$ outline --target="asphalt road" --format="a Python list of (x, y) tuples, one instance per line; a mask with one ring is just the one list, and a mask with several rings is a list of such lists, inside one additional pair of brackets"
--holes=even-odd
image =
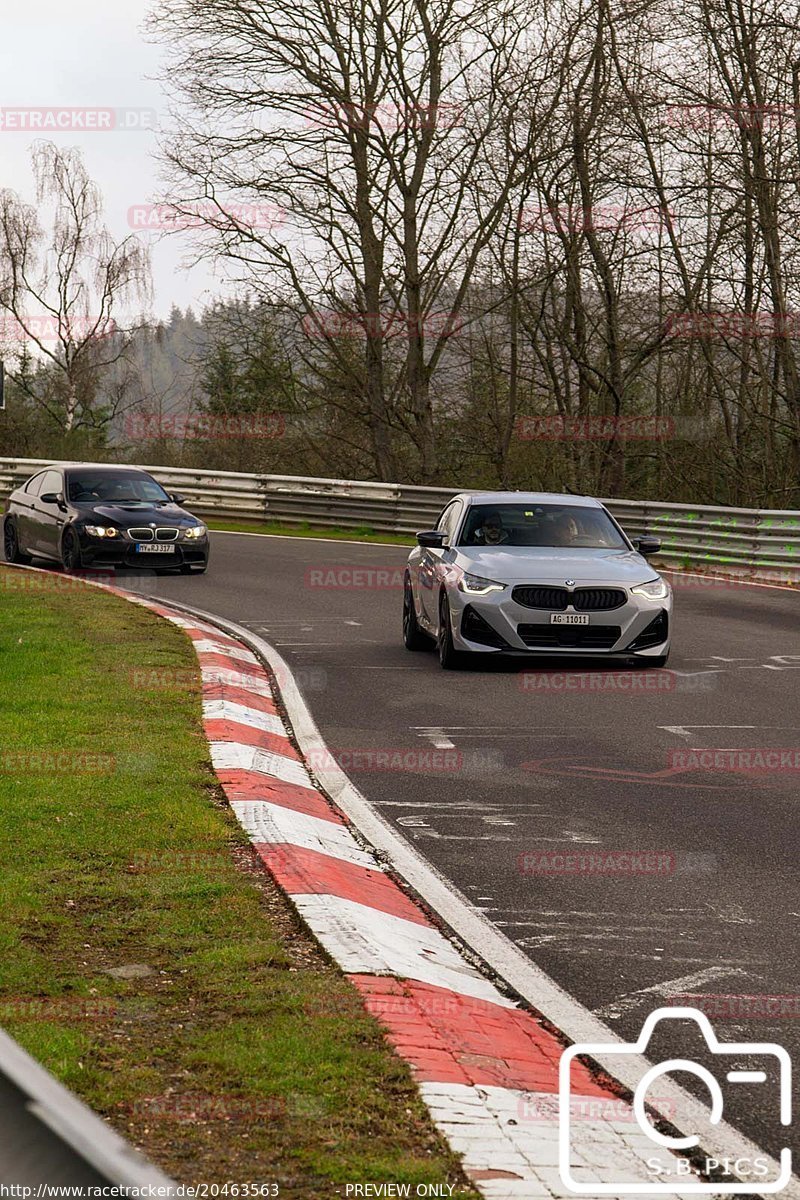
[[(708, 1010), (722, 1040), (772, 1042), (800, 1050), (798, 772), (719, 770), (670, 755), (695, 749), (800, 748), (800, 595), (791, 591), (688, 580), (676, 588), (675, 649), (657, 690), (619, 690), (629, 672), (570, 662), (568, 671), (585, 673), (565, 691), (564, 663), (492, 662), (459, 673), (441, 672), (434, 654), (405, 652), (400, 636), (402, 548), (215, 534), (211, 567), (204, 578), (160, 576), (155, 592), (231, 618), (275, 644), (293, 668), (321, 731), (359, 788), (425, 855), (554, 979), (626, 1039), (634, 1039), (648, 1013), (679, 996), (705, 997), (686, 1002)], [(728, 1086), (725, 1118), (775, 1154), (787, 1139), (778, 1122), (773, 1072), (766, 1084)], [(602, 874), (576, 864), (562, 874), (558, 853), (651, 852), (632, 874)], [(662, 1049), (682, 1058), (693, 1056), (684, 1029), (664, 1036)], [(767, 997), (779, 997), (788, 1017), (769, 1018)]]
[[(564, 690), (564, 663), (482, 661), (463, 673), (442, 672), (434, 654), (406, 652), (400, 634), (402, 548), (215, 533), (208, 575), (118, 582), (230, 618), (268, 639), (290, 663), (322, 733), (361, 791), (451, 880), (561, 986), (608, 1023), (623, 1040), (634, 1040), (647, 1014), (680, 995), (709, 1010), (721, 1040), (779, 1042), (795, 1055), (800, 1046), (798, 843), (798, 773), (767, 769), (753, 774), (671, 758), (675, 752), (800, 747), (800, 594), (787, 590), (685, 581), (676, 591), (673, 655), (656, 691), (619, 686), (631, 672), (569, 661), (569, 672), (584, 671), (583, 682)], [(725, 1118), (773, 1154), (792, 1140), (778, 1125), (775, 1073), (765, 1083), (725, 1085)], [(642, 852), (635, 875), (574, 868), (561, 874), (559, 854)], [(665, 1033), (653, 1051), (685, 1058), (701, 1051), (682, 1029)], [(788, 1016), (758, 1015), (777, 996)]]

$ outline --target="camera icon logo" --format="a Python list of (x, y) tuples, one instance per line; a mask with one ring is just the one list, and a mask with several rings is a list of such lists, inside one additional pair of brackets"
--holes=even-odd
[[(697, 1132), (676, 1136), (661, 1132), (651, 1123), (646, 1109), (647, 1095), (654, 1082), (675, 1071), (689, 1072), (704, 1082), (710, 1097), (708, 1117), (709, 1126), (719, 1125), (723, 1117), (724, 1099), (720, 1077), (734, 1085), (767, 1085), (769, 1067), (778, 1080), (780, 1125), (791, 1125), (791, 1060), (785, 1048), (775, 1043), (749, 1043), (719, 1042), (707, 1015), (691, 1007), (662, 1007), (648, 1016), (635, 1043), (576, 1043), (561, 1055), (559, 1074), (559, 1169), (562, 1181), (572, 1193), (587, 1195), (705, 1193), (719, 1195), (750, 1194), (764, 1195), (779, 1192), (790, 1182), (792, 1171), (792, 1150), (786, 1146), (780, 1151), (780, 1171), (774, 1179), (766, 1156), (728, 1160), (706, 1159), (704, 1173), (721, 1170), (736, 1177), (737, 1182), (702, 1181), (692, 1165), (703, 1146), (703, 1135)], [(605, 1066), (615, 1056), (645, 1055), (656, 1025), (662, 1021), (692, 1019), (698, 1026), (712, 1055), (721, 1057), (719, 1078), (701, 1063), (687, 1059), (671, 1058), (653, 1066), (643, 1074), (636, 1087), (632, 1107), (638, 1127), (653, 1144), (654, 1157), (641, 1162), (642, 1176), (607, 1183), (589, 1182), (575, 1178), (572, 1167), (572, 1137), (571, 1114), (575, 1109), (571, 1086), (573, 1061), (579, 1056), (601, 1057)], [(752, 1069), (737, 1069), (730, 1060), (745, 1057), (758, 1060)], [(693, 1163), (680, 1152), (694, 1151)]]

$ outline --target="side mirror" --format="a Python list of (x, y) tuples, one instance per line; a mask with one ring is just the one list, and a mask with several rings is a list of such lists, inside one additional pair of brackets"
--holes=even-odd
[(657, 554), (661, 549), (661, 542), (660, 538), (650, 535), (642, 535), (637, 538), (633, 538), (632, 541), (635, 548), (642, 556), (646, 557)]
[(179, 505), (183, 505), (185, 502), (185, 496), (179, 493), (174, 493), (170, 495), (173, 502)]
[(41, 495), (39, 498), (42, 503), (54, 505), (63, 503), (63, 495), (60, 493), (54, 493), (50, 492)]
[(430, 530), (417, 533), (416, 538), (419, 545), (428, 548), (435, 548), (439, 549), (443, 548), (446, 540), (446, 535), (444, 531), (436, 530)]

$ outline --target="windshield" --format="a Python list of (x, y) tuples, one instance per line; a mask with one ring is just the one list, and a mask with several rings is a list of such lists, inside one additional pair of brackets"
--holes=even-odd
[(528, 504), (477, 504), (470, 508), (459, 543), (463, 546), (487, 547), (496, 546), (560, 547), (609, 549), (628, 549), (621, 535), (604, 509), (558, 503)]
[(76, 474), (70, 474), (68, 478), (68, 497), (71, 502), (80, 503), (150, 503), (167, 502), (169, 497), (162, 487), (150, 477), (144, 474), (100, 472), (87, 471)]

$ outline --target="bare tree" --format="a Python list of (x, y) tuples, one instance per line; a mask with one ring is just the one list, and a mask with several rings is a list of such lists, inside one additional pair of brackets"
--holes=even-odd
[[(148, 294), (149, 266), (145, 249), (133, 234), (116, 244), (102, 222), (102, 203), (98, 189), (88, 177), (79, 151), (39, 142), (32, 155), (38, 205), (53, 204), (53, 225), (46, 233), (36, 209), (10, 190), (0, 191), (0, 311), (5, 315), (7, 352), (19, 355), (19, 345), (27, 342), (51, 368), (60, 384), (52, 394), (32, 396), (68, 434), (83, 424), (92, 425), (103, 372), (125, 355), (132, 331), (116, 324), (116, 314), (129, 297), (143, 298)], [(103, 412), (103, 421), (111, 421), (121, 401), (112, 399)]]
[[(220, 235), (223, 252), (257, 293), (272, 299), (278, 291), (316, 342), (310, 361), (322, 355), (338, 374), (352, 369), (342, 330), (363, 342), (361, 383), (376, 475), (389, 479), (397, 470), (397, 446), (407, 437), (415, 446), (419, 478), (430, 481), (436, 472), (435, 418), (430, 382), (448, 346), (470, 283), (495, 232), (524, 163), (523, 151), (509, 155), (502, 177), (487, 159), (492, 138), (508, 119), (509, 106), (525, 105), (527, 48), (534, 39), (529, 3), (504, 4), (486, 0), (465, 7), (452, 0), (254, 0), (171, 0), (158, 8), (154, 29), (175, 48), (169, 75), (180, 95), (181, 130), (167, 148), (179, 211), (210, 201), (216, 205), (208, 222)], [(230, 200), (259, 202), (283, 218), (267, 232), (242, 219)]]

